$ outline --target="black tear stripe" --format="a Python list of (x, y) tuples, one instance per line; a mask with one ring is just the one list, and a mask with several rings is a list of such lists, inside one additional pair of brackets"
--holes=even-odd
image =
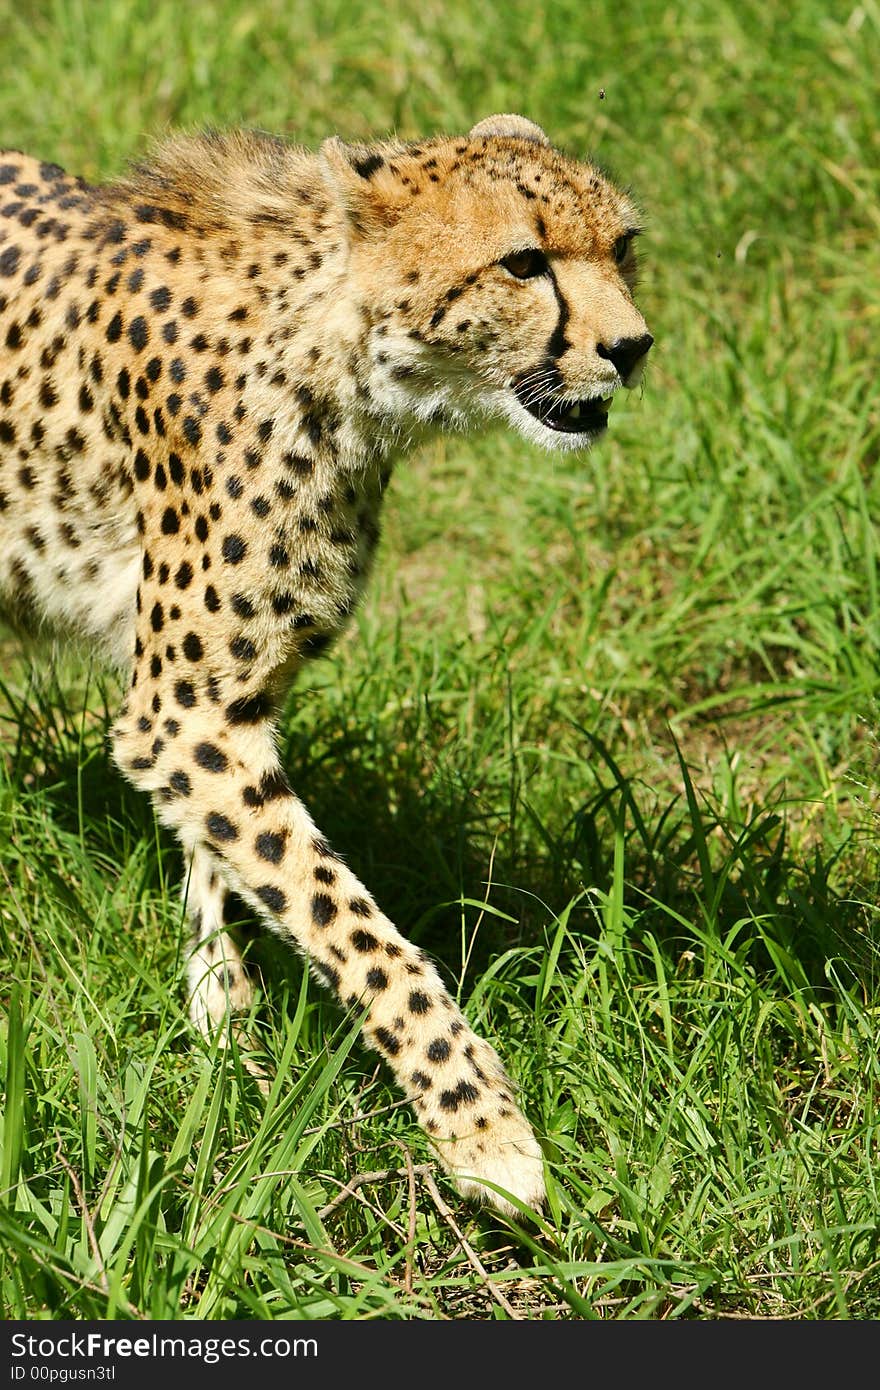
[(572, 345), (566, 336), (566, 328), (570, 317), (570, 313), (567, 303), (560, 290), (552, 270), (548, 268), (548, 273), (559, 310), (559, 315), (556, 327), (548, 340), (547, 349), (548, 357), (555, 363)]

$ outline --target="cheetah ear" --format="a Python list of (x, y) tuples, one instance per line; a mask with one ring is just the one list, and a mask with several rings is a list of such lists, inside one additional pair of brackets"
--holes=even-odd
[(363, 236), (375, 236), (395, 223), (407, 201), (404, 188), (393, 178), (388, 176), (387, 161), (403, 151), (404, 146), (384, 145), (348, 145), (338, 137), (331, 137), (321, 144), (319, 154), (325, 173), (347, 215), (353, 231)]
[(549, 145), (550, 141), (543, 130), (536, 124), (519, 115), (510, 113), (503, 113), (490, 116), (481, 121), (470, 130), (468, 139), (494, 137), (511, 138), (525, 140), (544, 145)]

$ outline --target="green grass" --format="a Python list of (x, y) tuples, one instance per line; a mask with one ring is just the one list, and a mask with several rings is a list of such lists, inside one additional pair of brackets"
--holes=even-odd
[[(880, 12), (875, 0), (612, 5), (488, 0), (481, 6), (365, 0), (218, 0), (184, 6), (164, 0), (2, 0), (1, 138), (93, 177), (110, 175), (166, 126), (248, 122), (302, 139), (464, 129), (493, 110), (521, 110), (574, 152), (590, 152), (632, 186), (647, 215), (641, 302), (657, 342), (645, 392), (615, 411), (609, 439), (586, 459), (542, 456), (507, 434), (437, 441), (399, 469), (392, 486), (379, 569), (354, 632), (298, 685), (285, 724), (287, 767), (317, 820), (401, 927), (437, 955), (475, 1025), (499, 1043), (544, 1140), (555, 1187), (546, 1222), (531, 1234), (465, 1208), (440, 1178), (440, 1205), (421, 1166), (429, 1156), (411, 1117), (352, 1027), (275, 943), (252, 941), (264, 983), (248, 1032), (275, 1080), (267, 1106), (236, 1053), (218, 1057), (192, 1038), (185, 1021), (178, 852), (109, 765), (105, 737), (114, 688), (68, 658), (58, 681), (32, 675), (7, 641), (0, 722), (0, 939), (5, 956), (0, 1063), (5, 1092), (0, 1141), (0, 1303), (4, 1317), (509, 1318), (880, 1317), (878, 833), (878, 294)], [(349, 1177), (386, 1171), (331, 1208)], [(476, 1271), (449, 1222), (445, 1201), (486, 1274)]]

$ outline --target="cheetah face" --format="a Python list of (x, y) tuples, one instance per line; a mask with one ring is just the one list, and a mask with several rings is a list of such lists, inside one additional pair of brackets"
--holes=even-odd
[(582, 260), (550, 257), (537, 247), (517, 252), (501, 261), (501, 267), (519, 281), (534, 282), (535, 301), (540, 295), (545, 303), (524, 305), (525, 312), (546, 320), (550, 289), (558, 316), (537, 365), (514, 375), (496, 402), (497, 411), (526, 436), (547, 447), (578, 448), (589, 445), (606, 430), (614, 395), (620, 388), (633, 389), (642, 380), (646, 355), (654, 341), (632, 302), (631, 291), (636, 276), (632, 246), (638, 228), (626, 227), (615, 240), (611, 254), (618, 276), (594, 254)]
[(453, 350), (458, 375), (463, 357), (470, 371), (465, 394), (477, 411), (505, 421), (526, 438), (546, 448), (572, 450), (588, 448), (606, 429), (616, 392), (635, 388), (643, 378), (645, 360), (653, 340), (632, 300), (634, 227), (625, 226), (608, 249), (592, 247), (587, 255), (530, 246), (499, 258), (484, 271), (482, 292), (474, 285), (472, 325), (461, 326), (466, 305), (456, 308), (454, 330), (459, 341), (451, 345), (447, 332), (442, 347)]
[(362, 162), (359, 186), (347, 190), (374, 219), (372, 233), (364, 235), (365, 215), (353, 259), (359, 277), (380, 303), (370, 337), (373, 398), (402, 424), (416, 419), (468, 426), (500, 418), (534, 443), (550, 449), (584, 449), (605, 432), (616, 392), (638, 386), (653, 339), (633, 299), (636, 277), (635, 241), (641, 224), (632, 202), (592, 165), (572, 161), (551, 147), (539, 129), (519, 118), (491, 118), (462, 139), (433, 141)]

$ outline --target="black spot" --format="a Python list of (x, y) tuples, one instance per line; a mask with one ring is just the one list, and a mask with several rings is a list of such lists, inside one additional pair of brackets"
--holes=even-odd
[(179, 517), (177, 511), (171, 507), (167, 507), (163, 513), (161, 523), (161, 529), (162, 533), (167, 535), (176, 534), (180, 528)]
[(273, 912), (282, 913), (286, 905), (286, 896), (281, 890), (272, 885), (264, 885), (256, 889), (256, 896)]
[(127, 399), (130, 393), (130, 378), (128, 370), (124, 368), (120, 370), (117, 379), (117, 389), (122, 399)]
[[(183, 796), (189, 796), (191, 792), (191, 782), (189, 777), (185, 771), (181, 770), (176, 770), (170, 775), (169, 784), (174, 791)], [(167, 721), (168, 724), (174, 721)]]
[(270, 832), (262, 832), (257, 837), (255, 843), (255, 849), (258, 855), (263, 859), (274, 864), (280, 863), (284, 855), (286, 835)]
[(214, 744), (207, 742), (201, 742), (195, 747), (193, 756), (197, 764), (206, 770), (215, 773), (222, 773), (228, 767), (228, 759), (221, 749)]
[(398, 1054), (400, 1050), (400, 1043), (392, 1034), (382, 1027), (375, 1028), (374, 1036), (377, 1042), (389, 1055), (394, 1056)]
[(108, 324), (105, 333), (106, 337), (109, 342), (115, 342), (120, 339), (122, 330), (122, 319), (121, 315), (118, 311), (112, 318)]
[(366, 981), (368, 986), (373, 989), (380, 991), (386, 989), (388, 985), (388, 978), (385, 972), (380, 968), (372, 968), (367, 972)]
[(326, 984), (338, 992), (341, 984), (341, 978), (339, 972), (332, 966), (323, 962), (313, 960), (312, 963), (315, 969), (320, 975)]
[(260, 788), (263, 799), (269, 801), (280, 799), (291, 795), (291, 788), (283, 772), (279, 768), (269, 772), (264, 773), (261, 779)]
[(178, 588), (182, 589), (186, 589), (192, 581), (193, 575), (193, 570), (191, 564), (187, 561), (183, 561), (179, 566), (175, 575), (175, 583)]
[(242, 697), (231, 703), (226, 710), (226, 717), (231, 724), (254, 724), (262, 721), (271, 711), (271, 701), (266, 692), (261, 691), (251, 696)]
[(231, 652), (238, 660), (245, 661), (252, 661), (256, 656), (257, 649), (254, 643), (248, 638), (242, 634), (238, 634), (229, 644), (229, 648)]
[(441, 1109), (455, 1113), (463, 1103), (474, 1102), (479, 1096), (479, 1090), (467, 1081), (461, 1080), (454, 1090), (445, 1090), (440, 1093), (439, 1102)]
[(245, 541), (238, 534), (231, 534), (223, 538), (222, 549), (223, 558), (226, 562), (232, 564), (238, 564), (244, 559), (247, 549)]
[(333, 921), (337, 914), (337, 907), (333, 900), (327, 893), (317, 893), (312, 897), (311, 908), (312, 917), (317, 926), (325, 927)]
[(288, 452), (283, 457), (283, 463), (300, 477), (310, 477), (314, 469), (314, 465), (312, 460), (296, 454), (292, 452)]
[(193, 632), (188, 632), (184, 638), (182, 644), (182, 648), (185, 656), (192, 662), (196, 662), (200, 661), (203, 655), (203, 646), (201, 641), (197, 634)]
[(244, 595), (236, 593), (232, 595), (230, 602), (233, 610), (240, 618), (247, 619), (254, 617), (255, 609), (253, 603)]
[(442, 1062), (448, 1059), (451, 1050), (449, 1042), (443, 1038), (436, 1038), (427, 1048), (427, 1055), (430, 1061), (437, 1063)]
[(149, 340), (149, 331), (145, 318), (139, 315), (134, 318), (129, 325), (128, 330), (129, 340), (136, 351), (143, 351)]
[(358, 929), (351, 933), (350, 942), (359, 953), (369, 953), (373, 952), (377, 949), (379, 944), (377, 938), (369, 932)]
[(355, 916), (368, 917), (372, 914), (372, 908), (369, 902), (362, 898), (354, 898), (349, 903), (349, 909)]
[(420, 991), (414, 991), (410, 993), (408, 1002), (410, 1011), (415, 1014), (420, 1015), (426, 1014), (430, 1008), (431, 1001), (427, 995)]
[(336, 875), (333, 870), (323, 865), (317, 865), (314, 870), (314, 879), (329, 886), (335, 883)]
[(384, 166), (384, 160), (379, 154), (372, 154), (363, 156), (354, 160), (352, 166), (356, 173), (363, 179), (368, 179), (380, 168)]
[(202, 435), (201, 427), (198, 421), (192, 416), (186, 416), (183, 421), (183, 431), (186, 438), (189, 443), (194, 446), (200, 442)]
[(428, 1077), (422, 1072), (418, 1070), (412, 1073), (411, 1082), (422, 1090), (430, 1089), (432, 1083)]
[(155, 632), (161, 631), (164, 625), (164, 615), (161, 603), (156, 602), (151, 612), (151, 626)]
[(280, 616), (288, 614), (296, 604), (293, 595), (287, 592), (283, 592), (272, 596), (272, 606), (275, 613)]
[(212, 366), (207, 372), (205, 376), (205, 383), (207, 388), (212, 394), (221, 390), (224, 384), (224, 377), (222, 371), (216, 366)]
[(212, 613), (217, 612), (222, 605), (216, 590), (213, 585), (208, 585), (205, 591), (204, 599), (205, 607)]
[(195, 706), (196, 702), (196, 698), (194, 688), (191, 682), (182, 680), (176, 683), (174, 689), (175, 696), (179, 704), (184, 708), (191, 708)]
[(171, 295), (169, 289), (163, 286), (153, 290), (149, 297), (150, 303), (153, 308), (160, 312), (164, 312), (169, 307), (171, 300)]
[(0, 275), (6, 276), (10, 276), (17, 270), (20, 260), (20, 251), (18, 247), (14, 246), (10, 246), (0, 254)]
[(226, 816), (216, 812), (210, 812), (206, 818), (206, 825), (209, 833), (215, 840), (230, 842), (238, 839), (239, 833), (237, 828)]

